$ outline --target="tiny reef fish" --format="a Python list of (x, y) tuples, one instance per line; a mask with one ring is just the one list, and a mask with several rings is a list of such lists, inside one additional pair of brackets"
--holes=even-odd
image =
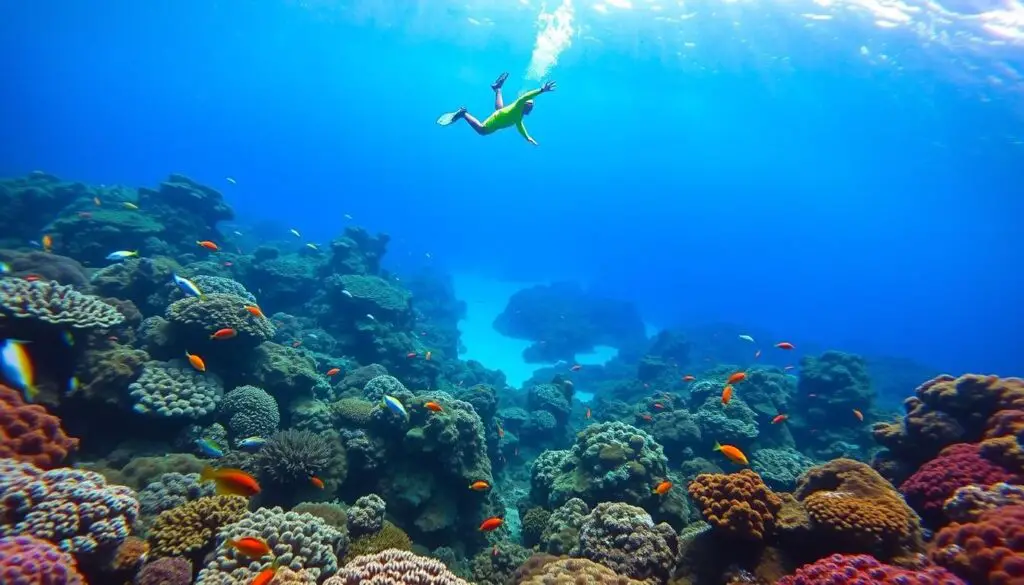
[(859, 420), (857, 421), (862, 421), (864, 420), (864, 416), (862, 412), (857, 409), (853, 409), (853, 412), (854, 416)]
[(778, 414), (771, 420), (771, 424), (778, 424), (788, 419), (788, 415), (784, 414)]
[(210, 457), (217, 458), (223, 457), (224, 453), (217, 443), (207, 438), (203, 438), (195, 440), (195, 444), (203, 455)]
[(232, 328), (222, 328), (211, 334), (210, 339), (213, 340), (222, 340), (229, 339), (233, 338), (237, 336), (237, 331)]
[(424, 407), (431, 411), (436, 412), (442, 412), (443, 408), (440, 404), (435, 401), (429, 401), (424, 404)]
[(252, 537), (244, 537), (228, 541), (228, 545), (237, 550), (242, 554), (253, 559), (259, 559), (271, 553), (271, 549), (264, 539)]
[(736, 372), (729, 376), (726, 382), (727, 385), (730, 385), (738, 383), (746, 379), (746, 373), (741, 371), (742, 372)]
[(721, 445), (720, 443), (716, 442), (714, 450), (723, 453), (729, 460), (742, 465), (748, 465), (748, 460), (745, 454), (737, 447), (730, 445)]
[(275, 562), (275, 564), (261, 571), (253, 580), (250, 585), (268, 585), (273, 580), (277, 573), (278, 567)]
[(198, 371), (202, 372), (206, 372), (206, 366), (204, 360), (199, 356), (190, 353), (186, 351), (185, 354), (188, 361), (193, 368)]
[(289, 230), (291, 234), (297, 237), (301, 238), (301, 235), (299, 231), (293, 228)]
[(211, 467), (205, 467), (200, 474), (201, 481), (213, 481), (216, 485), (216, 493), (222, 495), (237, 495), (248, 497), (260, 493), (261, 489), (257, 480), (243, 470), (232, 468), (215, 469)]
[(25, 347), (27, 342), (8, 338), (0, 348), (0, 371), (8, 382), (22, 393), (23, 398), (26, 403), (32, 403), (39, 392), (35, 385), (35, 373), (32, 361)]
[(694, 376), (690, 375), (686, 375), (681, 379), (685, 382), (691, 382), (697, 379)]
[(326, 374), (329, 378), (330, 377), (334, 376), (340, 373), (341, 369), (337, 367), (335, 367), (328, 370), (327, 370)]
[(94, 205), (99, 206), (103, 205), (102, 204), (102, 202), (99, 197), (94, 197), (93, 200)]
[(140, 208), (139, 207), (136, 203), (126, 201), (122, 203), (123, 207), (129, 210), (137, 210)]
[(249, 312), (251, 315), (262, 318), (266, 318), (263, 312), (258, 306), (254, 305), (245, 305), (245, 310)]
[(315, 251), (319, 251), (319, 247), (314, 243), (306, 243), (306, 247), (310, 249)]
[(106, 256), (106, 260), (111, 261), (121, 261), (133, 257), (138, 257), (138, 251), (115, 251)]
[(592, 415), (591, 408), (587, 407), (585, 413), (585, 419), (590, 419)]
[(384, 395), (382, 399), (382, 405), (391, 411), (402, 416), (404, 418), (408, 419), (409, 415), (399, 399), (389, 395)]
[(43, 250), (47, 252), (52, 252), (53, 240), (52, 235), (46, 234), (42, 236), (41, 242)]
[(318, 477), (312, 474), (309, 479), (310, 479), (311, 484), (315, 487), (319, 489), (324, 489), (325, 485), (323, 481)]
[(780, 342), (775, 345), (775, 347), (780, 349), (787, 350), (792, 350), (794, 349), (794, 345), (792, 343), (788, 342)]
[(665, 408), (663, 404), (659, 402), (660, 403), (655, 403), (653, 404), (653, 408), (656, 410), (662, 410)]
[(760, 349), (759, 349), (755, 352), (754, 359), (758, 359), (762, 353)]
[(580, 371), (582, 367), (580, 364), (574, 364), (570, 369), (570, 371), (575, 372)]
[(485, 491), (491, 489), (491, 485), (486, 481), (482, 480), (478, 480), (469, 485), (469, 489), (476, 491)]
[(409, 359), (415, 358), (418, 354), (415, 352), (408, 352), (406, 356)]
[(739, 334), (739, 339), (753, 343), (755, 342), (754, 338), (752, 336), (745, 334), (741, 334), (740, 336)]
[(201, 247), (211, 251), (219, 251), (219, 246), (215, 243), (211, 241), (207, 240), (205, 241), (196, 241), (196, 244)]
[(489, 532), (493, 531), (502, 526), (504, 522), (502, 518), (498, 517), (490, 517), (482, 522), (479, 528), (479, 531), (484, 532)]
[(673, 482), (665, 480), (661, 482), (653, 489), (653, 493), (659, 495), (663, 495), (669, 491), (673, 486)]
[(267, 441), (264, 437), (253, 436), (240, 440), (237, 444), (238, 448), (247, 452), (253, 452), (257, 451), (265, 445)]
[(730, 385), (726, 385), (721, 396), (721, 401), (723, 405), (727, 405), (730, 401), (733, 393), (733, 387)]
[(430, 361), (432, 357), (432, 353), (431, 351), (427, 351), (425, 354), (425, 360)]

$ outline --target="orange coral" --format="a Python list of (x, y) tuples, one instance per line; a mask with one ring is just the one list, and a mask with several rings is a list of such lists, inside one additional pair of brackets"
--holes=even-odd
[(128, 536), (117, 548), (110, 562), (110, 568), (115, 571), (123, 571), (134, 572), (142, 563), (147, 557), (149, 550), (149, 544), (142, 538), (135, 536)]
[(745, 539), (762, 540), (774, 529), (777, 514), (782, 506), (782, 500), (766, 486), (758, 474), (747, 468), (739, 472), (730, 474), (700, 474), (688, 486), (689, 493), (700, 509), (705, 520), (720, 532)]
[(996, 509), (983, 513), (977, 522), (961, 524), (955, 523), (941, 530), (936, 537), (930, 556), (934, 562), (945, 567), (974, 585), (1018, 585), (1024, 582), (1024, 505), (1016, 505)]
[(920, 528), (916, 515), (890, 484), (868, 465), (849, 459), (838, 459), (809, 469), (800, 479), (794, 494), (802, 503), (808, 514), (814, 538), (830, 539), (833, 552), (870, 553), (883, 560), (920, 549)]
[(0, 458), (12, 458), (29, 463), (44, 469), (51, 469), (60, 465), (70, 451), (78, 448), (78, 439), (68, 437), (61, 428), (59, 418), (50, 414), (40, 405), (26, 404), (18, 391), (0, 384)]

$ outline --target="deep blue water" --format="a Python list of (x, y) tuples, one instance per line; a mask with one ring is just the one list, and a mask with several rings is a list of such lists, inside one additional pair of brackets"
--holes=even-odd
[[(528, 280), (579, 279), (610, 295), (634, 300), (652, 324), (728, 321), (801, 343), (812, 342), (850, 351), (908, 356), (950, 372), (1020, 374), (1024, 248), (1021, 242), (1024, 94), (1005, 69), (1024, 60), (1024, 45), (1013, 40), (995, 56), (941, 48), (905, 30), (874, 27), (870, 17), (824, 22), (797, 18), (767, 4), (700, 4), (692, 20), (655, 19), (657, 13), (637, 10), (615, 21), (578, 1), (574, 41), (551, 72), (559, 91), (540, 97), (527, 125), (541, 147), (528, 146), (512, 129), (483, 139), (462, 125), (438, 128), (435, 117), (462, 104), (483, 118), (491, 108), (490, 83), (500, 71), (509, 70), (508, 96), (537, 84), (524, 78), (535, 36), (536, 6), (484, 10), (494, 23), (449, 2), (316, 3), (172, 0), (3, 3), (0, 36), (4, 65), (0, 129), (0, 176), (40, 170), (84, 182), (152, 185), (176, 171), (223, 189), (243, 222), (272, 219), (323, 242), (344, 228), (346, 212), (360, 225), (392, 234), (391, 267), (409, 271), (431, 263), (441, 269)], [(1001, 86), (983, 81), (990, 72), (1011, 80)]]

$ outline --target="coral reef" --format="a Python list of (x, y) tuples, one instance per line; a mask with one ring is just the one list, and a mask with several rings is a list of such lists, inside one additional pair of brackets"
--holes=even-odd
[(226, 394), (221, 404), (220, 417), (227, 418), (227, 428), (232, 437), (237, 441), (253, 436), (268, 437), (277, 431), (281, 418), (277, 402), (275, 398), (262, 389), (251, 385), (246, 385), (235, 388)]
[(215, 410), (223, 395), (223, 388), (219, 378), (215, 375), (208, 372), (199, 372), (180, 361), (175, 360), (168, 362), (151, 361), (144, 364), (141, 376), (129, 386), (130, 394), (135, 402), (133, 410), (138, 413), (159, 417), (193, 419), (199, 419), (211, 414)]
[(515, 581), (520, 585), (639, 585), (643, 582), (625, 577), (602, 565), (586, 559), (566, 559), (552, 560), (543, 564), (540, 569), (535, 570), (525, 578)]
[(346, 564), (358, 556), (376, 554), (388, 549), (405, 550), (412, 550), (413, 542), (405, 532), (394, 524), (385, 521), (377, 532), (354, 538), (351, 543), (342, 564)]
[(152, 546), (152, 553), (157, 556), (187, 557), (196, 560), (201, 560), (220, 528), (240, 520), (246, 512), (247, 502), (245, 498), (231, 495), (215, 495), (197, 499), (160, 513), (149, 530), (148, 539)]
[(317, 477), (326, 482), (342, 482), (347, 474), (347, 467), (344, 449), (337, 437), (331, 433), (317, 433), (290, 429), (273, 434), (267, 442), (255, 456), (254, 464), (259, 470), (259, 475), (265, 482), (279, 486), (307, 485), (312, 477)]
[(178, 557), (163, 557), (144, 564), (135, 579), (135, 585), (190, 585), (192, 581), (192, 565), (188, 560)]
[(181, 506), (187, 502), (214, 494), (215, 487), (214, 483), (201, 483), (199, 479), (199, 473), (183, 474), (176, 472), (170, 472), (161, 475), (154, 481), (138, 492), (138, 499), (143, 517), (155, 517), (164, 511)]
[(110, 328), (124, 322), (124, 316), (115, 308), (97, 297), (79, 292), (72, 287), (54, 282), (36, 281), (32, 282), (20, 279), (5, 278), (0, 280), (0, 314), (16, 319), (31, 319), (54, 325), (77, 329)]
[(782, 506), (782, 500), (764, 484), (759, 475), (747, 468), (732, 474), (702, 474), (689, 484), (688, 489), (691, 498), (695, 501), (705, 520), (711, 524), (717, 532), (736, 538), (760, 541), (765, 539), (773, 530), (777, 515)]
[(348, 519), (347, 524), (349, 533), (353, 538), (378, 532), (382, 529), (386, 508), (386, 502), (375, 493), (360, 497), (348, 510)]
[(323, 585), (470, 585), (449, 571), (439, 560), (419, 556), (407, 551), (395, 550), (386, 550), (376, 554), (357, 557), (340, 570), (337, 575), (328, 579)]
[(274, 339), (275, 328), (269, 319), (252, 316), (245, 307), (252, 302), (233, 294), (214, 293), (205, 294), (205, 298), (187, 297), (176, 301), (167, 307), (165, 316), (176, 336), (190, 346), (209, 342), (210, 335), (221, 329), (228, 328), (235, 330), (237, 336), (220, 343), (234, 351), (254, 347), (260, 343)]
[(309, 514), (321, 518), (329, 525), (340, 530), (347, 530), (348, 524), (347, 513), (345, 509), (341, 504), (329, 502), (302, 502), (292, 508), (292, 511), (301, 514)]
[(954, 493), (944, 504), (944, 513), (950, 521), (963, 523), (972, 522), (978, 520), (983, 512), (996, 508), (1012, 505), (1024, 504), (1024, 486), (1016, 486), (1003, 483), (997, 483), (987, 487), (975, 485), (970, 485), (959, 488)]
[(858, 585), (867, 583), (881, 585), (967, 585), (946, 570), (938, 567), (931, 567), (920, 570), (910, 570), (884, 564), (868, 555), (848, 555), (835, 554), (811, 564), (802, 567), (792, 576), (787, 576), (777, 581), (777, 585)]
[(794, 449), (787, 447), (783, 448), (767, 448), (755, 450), (751, 458), (751, 467), (771, 489), (779, 491), (792, 491), (795, 487), (797, 479), (807, 470), (815, 465), (815, 461)]
[(68, 437), (61, 427), (59, 418), (50, 414), (40, 405), (25, 404), (20, 393), (13, 389), (0, 385), (0, 458), (10, 458), (29, 463), (43, 469), (50, 469), (60, 464), (79, 444), (78, 439)]
[(633, 579), (655, 583), (663, 583), (667, 581), (680, 552), (677, 534), (668, 524), (663, 523), (655, 525), (650, 516), (642, 509), (627, 504), (605, 502), (597, 505), (584, 519), (580, 528), (578, 544), (569, 552), (572, 556), (585, 558), (599, 563)]
[(7, 536), (0, 539), (0, 583), (7, 585), (85, 585), (85, 581), (77, 569), (74, 558), (66, 552), (62, 551), (49, 542), (32, 536)]
[(0, 524), (0, 536), (29, 535), (48, 540), (58, 545), (60, 549), (80, 556), (114, 549), (129, 535), (139, 513), (139, 504), (132, 489), (124, 486), (108, 485), (99, 473), (66, 468), (44, 471), (30, 464), (4, 458), (0, 462), (0, 506), (5, 511)]
[(936, 536), (930, 553), (931, 559), (974, 585), (998, 585), (1020, 583), (1024, 576), (1024, 505), (1014, 505), (983, 512), (977, 521), (962, 524), (954, 523), (942, 529)]
[(590, 508), (582, 499), (572, 498), (551, 513), (547, 525), (542, 533), (540, 546), (541, 550), (553, 555), (567, 555), (578, 542), (580, 529), (584, 520), (590, 512)]

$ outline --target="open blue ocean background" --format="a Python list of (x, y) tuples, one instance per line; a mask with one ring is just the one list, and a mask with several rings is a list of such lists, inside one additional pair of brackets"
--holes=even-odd
[[(515, 349), (486, 347), (489, 316), (522, 283), (575, 279), (607, 296), (635, 301), (651, 327), (724, 322), (801, 345), (909, 357), (945, 372), (1021, 373), (1024, 273), (1024, 9), (1014, 3), (907, 4), (893, 1), (695, 2), (527, 0), (503, 2), (391, 1), (328, 2), (157, 0), (142, 2), (0, 2), (0, 47), (4, 62), (0, 120), (0, 176), (40, 170), (81, 182), (153, 185), (174, 171), (223, 189), (245, 227), (273, 221), (259, 233), (299, 229), (307, 241), (326, 242), (351, 222), (393, 235), (388, 266), (404, 275), (424, 269), (453, 273), (476, 325), (465, 337), (470, 356), (488, 356), (487, 366), (514, 368)], [(463, 105), (482, 119), (491, 110), (490, 82), (508, 70), (507, 97), (555, 78), (559, 90), (541, 97), (525, 124), (541, 146), (532, 148), (511, 129), (482, 139), (465, 126), (437, 127), (437, 115)]]

